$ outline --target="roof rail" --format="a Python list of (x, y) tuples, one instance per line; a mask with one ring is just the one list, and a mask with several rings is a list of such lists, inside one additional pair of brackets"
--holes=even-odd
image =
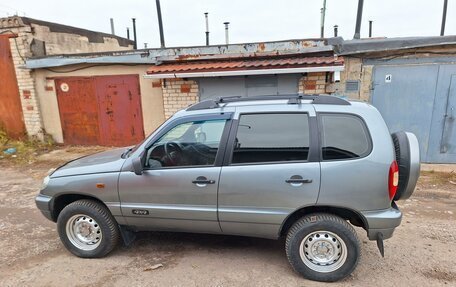
[(189, 111), (207, 109), (211, 109), (220, 107), (219, 104), (228, 103), (250, 101), (282, 100), (289, 99), (288, 104), (300, 104), (302, 100), (311, 100), (313, 105), (314, 104), (345, 105), (350, 105), (349, 101), (339, 97), (327, 95), (313, 95), (294, 94), (290, 95), (277, 95), (259, 96), (243, 97), (239, 96), (221, 97), (214, 99), (208, 99), (189, 106), (186, 110)]

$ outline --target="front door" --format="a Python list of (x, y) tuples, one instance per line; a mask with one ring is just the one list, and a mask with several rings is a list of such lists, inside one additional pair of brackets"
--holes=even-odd
[(277, 110), (263, 111), (258, 113), (244, 112), (242, 107), (238, 108), (235, 117), (239, 125), (231, 133), (228, 146), (232, 146), (232, 151), (227, 150), (228, 155), (225, 159), (225, 164), (222, 168), (219, 189), (219, 219), (223, 233), (274, 238), (278, 236), (282, 224), (289, 214), (302, 207), (316, 204), (318, 196), (320, 181), (320, 165), (318, 161), (316, 138), (311, 136), (310, 127), (315, 131), (316, 125), (315, 113), (311, 105), (294, 105), (294, 111), (281, 112)]
[(119, 181), (119, 193), (123, 215), (129, 224), (143, 230), (167, 230), (218, 233), (220, 229), (217, 217), (217, 194), (223, 149), (218, 149), (227, 126), (228, 114), (223, 114), (209, 120), (195, 118), (187, 120), (182, 120), (163, 131), (159, 137), (144, 150), (145, 162), (143, 175), (136, 175), (131, 172), (122, 172)]

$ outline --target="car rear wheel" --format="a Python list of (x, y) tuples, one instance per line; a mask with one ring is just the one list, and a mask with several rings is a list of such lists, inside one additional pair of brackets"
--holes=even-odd
[(349, 275), (356, 267), (360, 254), (360, 246), (358, 238), (355, 231), (346, 221), (339, 217), (331, 214), (318, 213), (309, 215), (302, 218), (291, 227), (288, 233), (286, 241), (286, 251), (288, 259), (293, 268), (304, 277), (311, 280), (327, 282), (331, 282), (339, 280)]
[(67, 249), (76, 256), (86, 258), (93, 258), (102, 257), (106, 255), (114, 249), (118, 242), (120, 233), (117, 224), (107, 208), (103, 205), (95, 201), (89, 200), (78, 200), (66, 206), (61, 212), (58, 217), (57, 224), (58, 232), (62, 242)]

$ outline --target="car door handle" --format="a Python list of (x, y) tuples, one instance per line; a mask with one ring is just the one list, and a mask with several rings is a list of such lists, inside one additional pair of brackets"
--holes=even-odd
[(310, 183), (313, 181), (310, 179), (304, 179), (302, 176), (298, 175), (294, 175), (289, 178), (290, 179), (285, 180), (285, 182), (290, 184), (291, 185), (296, 187), (301, 186), (305, 183)]
[(295, 183), (293, 184), (300, 183), (312, 183), (312, 180), (310, 179), (291, 179), (291, 178), (284, 181), (287, 183), (293, 183), (291, 184)]
[(215, 180), (209, 180), (205, 177), (204, 176), (200, 176), (191, 182), (199, 187), (204, 187), (208, 185), (206, 184), (215, 184)]
[(192, 183), (197, 184), (214, 184), (215, 182), (215, 180), (193, 180)]

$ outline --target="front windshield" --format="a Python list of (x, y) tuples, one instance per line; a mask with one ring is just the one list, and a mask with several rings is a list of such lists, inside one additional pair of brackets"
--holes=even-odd
[(127, 155), (128, 155), (128, 157), (138, 149), (145, 141), (149, 139), (151, 135), (152, 135), (164, 125), (167, 121), (165, 121), (160, 125), (152, 132), (137, 144), (134, 147), (130, 148), (130, 149)]

